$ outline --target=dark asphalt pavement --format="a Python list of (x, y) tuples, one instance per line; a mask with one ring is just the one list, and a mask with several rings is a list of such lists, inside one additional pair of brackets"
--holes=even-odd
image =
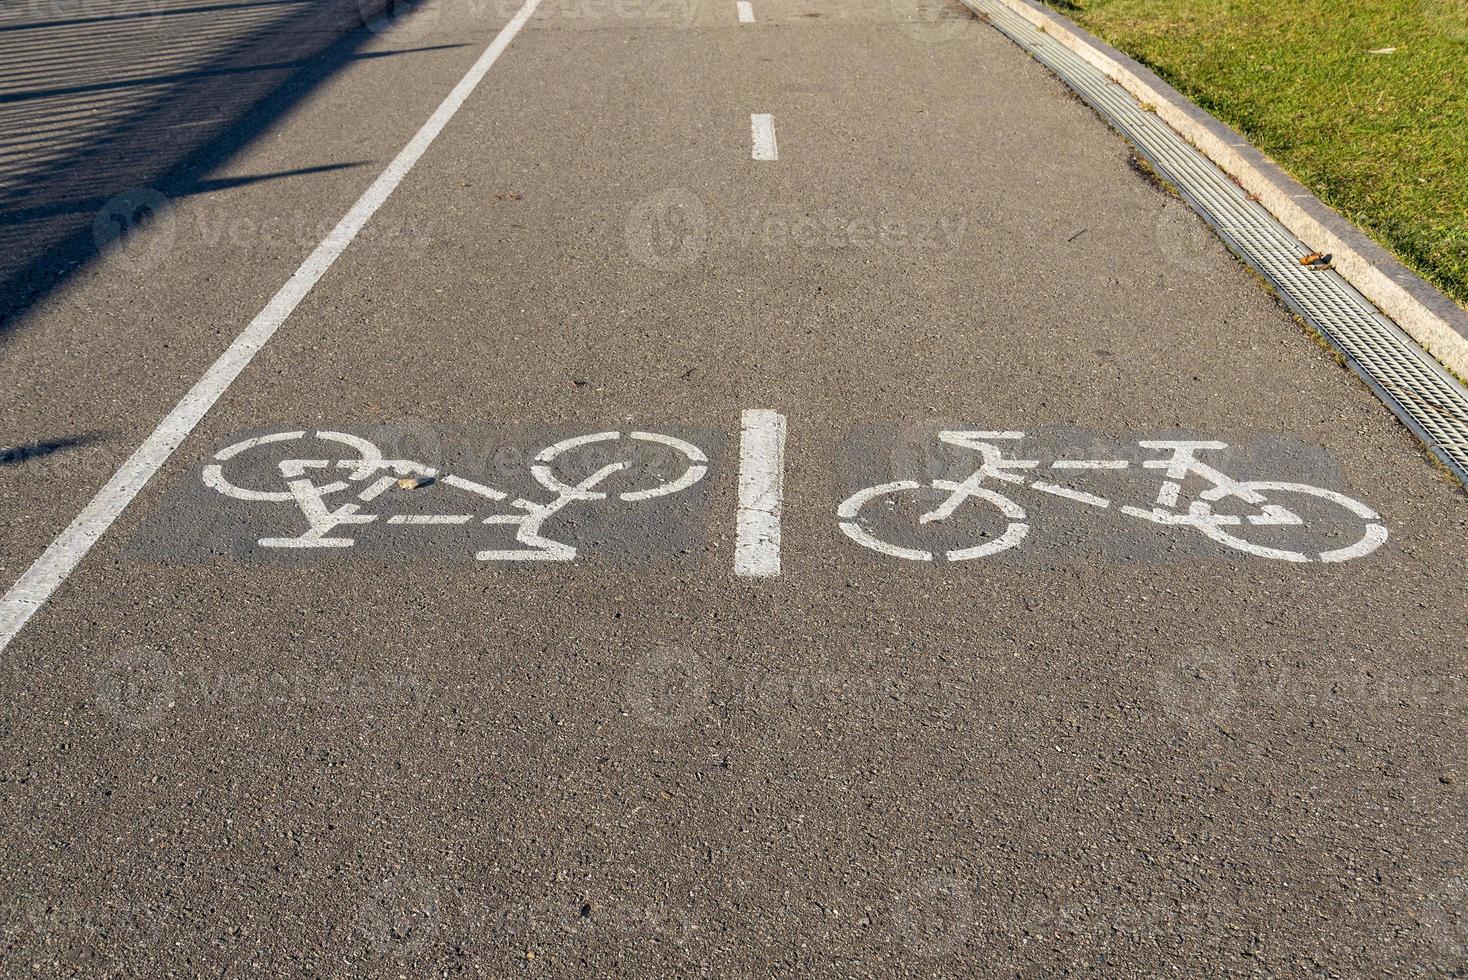
[[(1315, 343), (1184, 205), (1145, 178), (1122, 141), (1038, 65), (959, 5), (754, 0), (749, 24), (730, 0), (547, 0), (364, 230), (3, 655), (8, 697), (0, 711), (0, 947), (6, 976), (1455, 976), (1468, 969), (1465, 727), (1468, 499), (1361, 383)], [(6, 328), (0, 370), (4, 391), (0, 572), (17, 579), (275, 293), (461, 78), (519, 6), (445, 0), (366, 38), (330, 73), (139, 231), (45, 291)], [(756, 408), (785, 418), (779, 576), (738, 575), (744, 416)], [(1158, 441), (1224, 442), (1197, 455), (1306, 521), (1250, 524), (1265, 506), (1225, 494), (1215, 534), (1147, 518), (1167, 478)], [(942, 518), (935, 511), (981, 464), (979, 442), (1036, 465), (999, 471)], [(772, 115), (779, 159), (752, 160), (751, 115)], [(1195, 472), (1181, 483), (1179, 513), (1219, 483)], [(363, 441), (417, 470), (364, 467)], [(843, 524), (931, 561), (865, 547)], [(516, 500), (560, 507), (530, 528)], [(1347, 558), (1296, 563), (1263, 550)]]

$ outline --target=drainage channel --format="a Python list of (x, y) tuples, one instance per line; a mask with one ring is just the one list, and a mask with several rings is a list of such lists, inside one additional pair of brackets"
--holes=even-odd
[(1230, 249), (1272, 283), (1283, 301), (1341, 352), (1348, 364), (1459, 479), (1468, 487), (1468, 391), (1407, 335), (1333, 270), (1317, 271), (1299, 263), (1311, 251), (1206, 157), (1098, 69), (997, 0), (961, 0), (969, 8), (986, 16), (992, 25), (1044, 64), (1117, 129), (1214, 229)]

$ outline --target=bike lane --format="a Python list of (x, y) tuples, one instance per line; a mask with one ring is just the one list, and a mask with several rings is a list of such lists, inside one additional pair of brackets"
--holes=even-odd
[[(1462, 585), (1464, 503), (1370, 394), (1316, 348), (1178, 204), (1131, 173), (1123, 145), (1044, 73), (979, 23), (917, 36), (822, 8), (755, 12), (752, 25), (704, 6), (687, 25), (589, 25), (546, 8), (377, 216), (387, 222), (433, 212), (454, 230), (429, 260), (374, 246), (350, 249), (10, 651), (17, 695), (8, 724), (30, 753), (12, 883), (87, 910), (105, 906), (135, 942), (119, 958), (180, 948), (200, 964), (283, 963), (330, 944), (350, 973), (516, 962), (562, 974), (674, 970), (1045, 971), (1078, 962), (1126, 973), (1186, 964), (1197, 969), (1385, 973), (1412, 962), (1452, 963), (1452, 884), (1461, 873)], [(710, 460), (698, 485), (621, 515), (566, 518), (576, 562), (480, 563), (464, 526), (419, 548), (408, 536), (278, 557), (255, 545), (271, 514), (236, 509), (201, 483), (214, 452), (261, 433), (341, 431), (513, 495), (535, 493), (534, 453), (580, 434), (650, 432), (683, 437)], [(1332, 565), (1270, 561), (1118, 513), (1125, 499), (1144, 509), (1164, 482), (1140, 440), (1226, 441), (1221, 472), (1320, 485), (1364, 501), (1391, 533), (1371, 555)], [(1107, 510), (1026, 486), (987, 484), (1026, 509), (1021, 546), (968, 562), (910, 561), (864, 548), (842, 533), (837, 507), (866, 486), (965, 479), (975, 455), (940, 432), (1025, 433), (1000, 442), (1060, 487), (1107, 494)], [(787, 420), (780, 576), (735, 576), (741, 415), (769, 408)], [(981, 509), (912, 532), (936, 549), (996, 538), (1005, 525)], [(751, 114), (772, 115), (779, 159), (752, 160)], [(1056, 461), (1127, 461), (1074, 480)], [(922, 512), (896, 511), (873, 532), (895, 537)], [(662, 457), (619, 488), (663, 482)]]
[[(336, 47), (350, 49), (324, 77), (275, 94), (257, 114), (276, 112), (260, 137), (237, 150), (222, 167), (182, 182), (190, 191), (166, 201), (154, 187), (115, 187), (94, 179), (74, 190), (96, 213), (91, 226), (110, 247), (0, 327), (0, 385), (11, 395), (0, 418), (0, 466), (7, 477), (0, 486), (0, 570), (9, 586), (83, 507), (336, 223), (513, 13), (500, 4), (452, 5), (411, 25), (376, 19), (353, 33), (346, 28), (376, 13), (373, 3), (333, 0), (335, 18), (323, 11), (321, 21), (343, 24)], [(167, 53), (170, 35), (188, 25), (141, 6), (116, 20), (78, 26), (99, 50), (125, 46), (139, 30)], [(438, 232), (433, 214), (414, 214), (398, 225), (376, 224), (360, 238), (407, 255), (431, 255)], [(45, 148), (77, 136), (69, 120), (25, 134)], [(193, 125), (223, 126), (216, 114), (239, 110), (227, 100), (192, 110)], [(152, 128), (125, 141), (128, 158), (147, 155), (148, 141), (169, 139)], [(241, 8), (213, 27), (220, 44), (252, 12)], [(56, 66), (56, 87), (71, 81), (67, 68)], [(119, 221), (131, 226), (128, 235), (115, 239)], [(282, 47), (298, 50), (303, 42), (291, 37)], [(250, 130), (249, 117), (229, 131)], [(180, 144), (194, 138), (186, 128)]]

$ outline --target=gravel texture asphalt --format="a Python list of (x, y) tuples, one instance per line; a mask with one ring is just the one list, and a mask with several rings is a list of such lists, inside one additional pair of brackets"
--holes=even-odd
[[(1308, 336), (1187, 209), (1133, 165), (1128, 148), (1044, 70), (959, 5), (753, 0), (753, 24), (725, 2), (547, 0), (374, 219), (6, 652), (0, 750), (0, 946), (6, 975), (165, 976), (1451, 976), (1468, 968), (1464, 641), (1468, 500), (1369, 391)], [(0, 572), (16, 579), (274, 293), (437, 106), (517, 8), (446, 0), (375, 33), (155, 220), (43, 292), (4, 328), (0, 440), (13, 447), (0, 471)], [(1165, 477), (1143, 440), (1227, 442), (1201, 455), (1235, 478), (1315, 485), (1362, 502), (1390, 534), (1372, 553), (1333, 564), (1274, 560), (1121, 510), (1150, 507)], [(352, 478), (317, 431), (345, 433), (434, 469), (432, 483), (387, 489), (362, 511), (474, 512), (465, 525), (339, 525), (350, 548), (263, 547), (307, 529), (295, 498), (236, 500), (205, 484), (216, 454), (246, 438), (302, 431), (221, 461), (236, 485), (283, 491), (291, 458)], [(513, 525), (480, 522), (546, 490), (530, 473), (536, 451), (578, 434), (621, 433), (553, 461), (563, 482), (593, 474), (642, 431), (675, 436), (707, 455), (707, 473), (688, 489), (650, 500), (621, 499), (691, 465), (661, 442), (547, 520), (541, 533), (577, 551), (561, 562), (480, 561), (478, 550), (513, 547)], [(1014, 517), (973, 496), (949, 520), (917, 520), (979, 464), (940, 431), (1024, 432), (993, 442), (1040, 465), (997, 488), (1025, 511), (1020, 546), (974, 561), (912, 561), (866, 548), (843, 532), (837, 507), (862, 488), (910, 480), (857, 522), (878, 539), (935, 553), (997, 540)], [(734, 574), (742, 411), (771, 408), (787, 418), (781, 576)], [(1359, 540), (1364, 521), (1331, 500), (1281, 492), (1308, 526), (1238, 526), (1251, 543), (1327, 551)], [(751, 159), (752, 113), (773, 115), (779, 159)], [(1038, 477), (1112, 502), (1105, 509), (1021, 484)], [(1053, 460), (1105, 458), (1127, 469), (1057, 471)], [(503, 501), (446, 481), (449, 472), (509, 496)]]

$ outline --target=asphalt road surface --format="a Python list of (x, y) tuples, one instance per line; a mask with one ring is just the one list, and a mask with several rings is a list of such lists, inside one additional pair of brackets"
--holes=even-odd
[[(277, 24), (292, 71), (264, 114), (160, 134), (157, 112), (119, 113), (109, 146), (150, 139), (172, 153), (138, 188), (51, 178), (31, 251), (7, 269), (24, 304), (4, 325), (0, 572), (32, 590), (5, 600), (0, 948), (5, 976), (1456, 976), (1468, 968), (1464, 642), (1468, 499), (1367, 389), (1314, 341), (1092, 113), (1000, 34), (955, 6), (784, 0), (542, 0), (539, 6), (445, 1), (347, 36)], [(208, 50), (178, 71), (234, 89), (256, 69), (212, 72)], [(4, 57), (59, 67), (17, 26)], [(48, 118), (64, 118), (65, 77), (46, 82)], [(93, 38), (134, 22), (102, 17)]]

